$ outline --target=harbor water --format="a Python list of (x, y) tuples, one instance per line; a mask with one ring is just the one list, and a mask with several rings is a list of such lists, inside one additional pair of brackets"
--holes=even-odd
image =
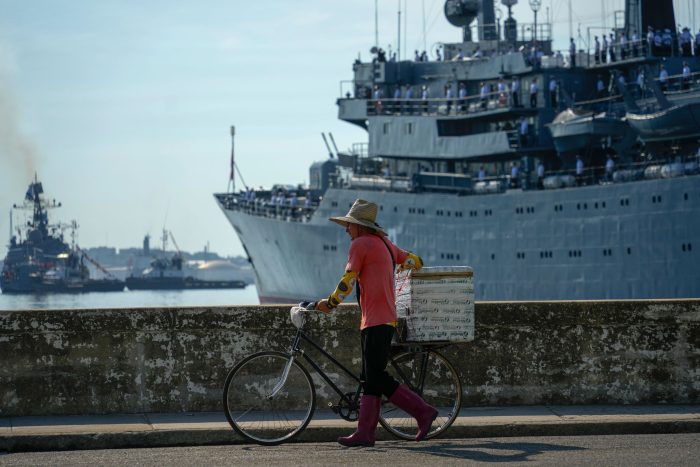
[(72, 309), (166, 307), (217, 306), (248, 305), (258, 305), (259, 301), (255, 285), (249, 285), (243, 289), (175, 290), (146, 290), (115, 292), (98, 292), (75, 294), (30, 294), (16, 295), (0, 294), (0, 310)]

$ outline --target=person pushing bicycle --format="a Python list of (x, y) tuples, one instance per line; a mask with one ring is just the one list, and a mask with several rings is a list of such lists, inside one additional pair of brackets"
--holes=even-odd
[(343, 226), (352, 239), (345, 272), (332, 294), (326, 299), (318, 301), (316, 309), (328, 314), (343, 301), (357, 283), (361, 316), (361, 337), (363, 394), (360, 401), (358, 428), (351, 436), (337, 438), (342, 446), (374, 446), (376, 429), (380, 412), (382, 393), (392, 403), (416, 419), (418, 426), (416, 441), (424, 440), (439, 412), (406, 386), (397, 382), (386, 370), (391, 348), (391, 343), (397, 323), (393, 281), (396, 264), (402, 269), (420, 269), (423, 265), (421, 257), (397, 247), (386, 237), (386, 233), (376, 222), (378, 209), (377, 204), (358, 198), (345, 216), (328, 219)]

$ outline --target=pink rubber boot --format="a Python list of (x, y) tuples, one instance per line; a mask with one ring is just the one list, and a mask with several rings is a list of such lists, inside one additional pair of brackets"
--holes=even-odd
[(438, 416), (438, 411), (433, 407), (428, 404), (418, 395), (412, 391), (405, 385), (401, 384), (389, 399), (389, 401), (415, 418), (418, 424), (418, 432), (415, 439), (417, 441), (423, 440), (430, 430), (432, 423)]
[(381, 398), (376, 396), (368, 395), (361, 395), (358, 426), (356, 431), (349, 436), (337, 438), (337, 442), (342, 445), (348, 447), (354, 447), (358, 446), (371, 447), (375, 445), (375, 433), (378, 421), (381, 404)]

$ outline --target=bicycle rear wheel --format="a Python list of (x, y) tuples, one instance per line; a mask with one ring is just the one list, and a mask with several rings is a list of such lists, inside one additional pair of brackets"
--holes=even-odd
[[(234, 430), (249, 441), (265, 445), (275, 445), (291, 440), (304, 430), (313, 416), (315, 405), (315, 390), (312, 379), (307, 370), (295, 360), (291, 360), (292, 355), (280, 352), (268, 351), (254, 354), (247, 357), (233, 368), (228, 374), (223, 393), (223, 400), (226, 418)], [(283, 376), (288, 365), (289, 370), (285, 381)]]
[[(445, 357), (433, 350), (401, 353), (390, 360), (387, 370), (397, 381), (408, 386), (412, 390), (418, 394), (429, 404), (436, 408), (439, 412), (426, 439), (435, 437), (445, 432), (458, 416), (461, 405), (462, 386), (457, 371)], [(418, 427), (415, 419), (385, 399), (382, 403), (379, 421), (384, 428), (398, 438), (409, 440), (413, 440), (417, 433)]]

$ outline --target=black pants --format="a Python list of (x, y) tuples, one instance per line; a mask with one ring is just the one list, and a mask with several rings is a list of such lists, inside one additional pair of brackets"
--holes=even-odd
[(376, 396), (380, 397), (383, 393), (387, 397), (391, 397), (400, 384), (386, 372), (386, 368), (391, 350), (391, 343), (395, 330), (394, 326), (386, 325), (379, 325), (366, 328), (361, 331), (362, 365), (362, 370), (361, 379), (363, 382), (364, 394)]

